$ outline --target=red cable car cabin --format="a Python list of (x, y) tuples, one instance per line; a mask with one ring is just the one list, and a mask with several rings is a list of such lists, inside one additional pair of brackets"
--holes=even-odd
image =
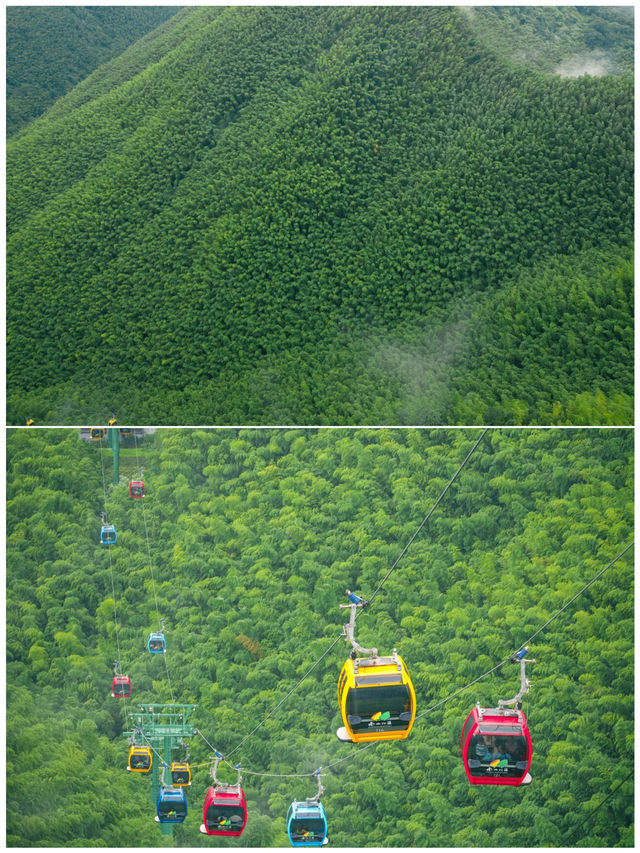
[(528, 774), (532, 756), (532, 744), (526, 719), (523, 711), (509, 708), (497, 709), (483, 709), (477, 706), (468, 715), (461, 734), (461, 749), (467, 776), (471, 785), (481, 785), (485, 784), (518, 786), (529, 783), (532, 778)]
[(230, 786), (218, 785), (209, 788), (205, 796), (203, 814), (203, 824), (200, 828), (201, 832), (209, 835), (228, 836), (239, 836), (243, 832), (247, 818), (246, 799), (243, 789), (237, 785)]
[(135, 498), (141, 498), (145, 496), (145, 487), (143, 481), (131, 481), (129, 488), (129, 493), (130, 497)]
[(125, 676), (115, 675), (112, 681), (112, 685), (111, 694), (113, 698), (127, 698), (131, 696), (132, 685), (129, 677)]

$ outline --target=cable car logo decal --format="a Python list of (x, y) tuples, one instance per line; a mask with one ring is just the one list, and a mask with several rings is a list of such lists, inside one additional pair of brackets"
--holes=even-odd
[(381, 722), (387, 722), (390, 718), (391, 715), (389, 711), (378, 711), (371, 716), (371, 720), (376, 722), (380, 721)]
[(497, 759), (489, 763), (489, 769), (507, 769), (508, 765), (508, 759), (504, 758), (501, 759)]

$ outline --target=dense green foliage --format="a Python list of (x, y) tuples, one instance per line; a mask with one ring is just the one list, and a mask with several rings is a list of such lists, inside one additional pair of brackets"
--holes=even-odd
[(6, 13), (6, 135), (12, 135), (52, 105), (55, 100), (64, 94), (99, 66), (121, 53), (124, 49), (176, 13), (176, 7), (143, 6), (105, 7), (51, 7), (7, 6)]
[[(520, 289), (531, 318), (513, 328), (511, 317), (494, 317), (494, 370), (519, 370), (518, 334), (540, 314), (557, 326), (573, 314), (572, 331), (580, 341), (597, 340), (600, 356), (577, 350), (559, 378), (558, 353), (526, 343), (531, 363), (515, 395), (527, 399), (527, 422), (543, 422), (555, 405), (561, 423), (578, 393), (616, 399), (606, 417), (618, 421), (619, 398), (630, 408), (632, 345), (628, 289), (617, 286), (621, 265), (631, 270), (633, 171), (633, 78), (625, 77), (565, 79), (512, 68), (478, 43), (460, 9), (378, 7), (218, 8), (184, 9), (149, 43), (140, 43), (106, 67), (103, 90), (93, 77), (8, 145), (8, 381), (9, 422), (85, 423), (91, 413), (115, 408), (122, 423), (406, 423), (403, 387), (390, 364), (370, 365), (368, 342), (380, 339), (393, 348), (428, 347), (466, 301), (486, 300), (481, 315), (506, 302)], [(503, 386), (486, 375), (473, 421), (503, 404)], [(470, 398), (463, 371), (438, 417), (424, 422), (457, 423), (457, 398)], [(597, 312), (583, 310), (595, 279), (604, 295)], [(528, 286), (537, 277), (562, 291), (563, 299)], [(539, 269), (549, 262), (558, 272), (559, 283)], [(463, 347), (473, 347), (477, 330), (469, 328)], [(566, 259), (577, 259), (580, 275), (574, 276)]]
[[(7, 512), (7, 841), (9, 846), (160, 846), (167, 843), (154, 822), (147, 779), (127, 773), (122, 703), (108, 698), (115, 650), (133, 680), (135, 702), (196, 702), (195, 723), (209, 743), (228, 753), (296, 684), (341, 633), (345, 587), (369, 594), (378, 585), (479, 435), (469, 430), (160, 430), (143, 450), (147, 496), (143, 503), (128, 498), (126, 470), (119, 485), (110, 487), (108, 453), (68, 430), (22, 430), (9, 433)], [(517, 692), (518, 670), (508, 664), (416, 721), (407, 741), (376, 745), (326, 771), (324, 801), (332, 846), (456, 847), (633, 846), (633, 569), (629, 551), (536, 636), (530, 651), (532, 688), (525, 705), (534, 744), (531, 785), (521, 789), (470, 788), (459, 755), (460, 729), (473, 703), (492, 704)], [(540, 629), (632, 540), (632, 430), (502, 430), (489, 430), (433, 515), (357, 624), (357, 637), (387, 653), (396, 645), (411, 670), (421, 714), (486, 672)], [(315, 793), (314, 779), (250, 775), (309, 773), (353, 753), (337, 740), (336, 682), (349, 647), (341, 641), (233, 758), (243, 764), (250, 819), (236, 846), (287, 846), (283, 820), (289, 802)], [(181, 846), (217, 846), (198, 832), (211, 752), (202, 738), (190, 742), (195, 769), (187, 819), (173, 839)], [(143, 644), (160, 615), (165, 617), (171, 689), (162, 660), (147, 654)], [(108, 550), (97, 542), (104, 501), (119, 542)]]
[(472, 28), (484, 46), (499, 53), (513, 63), (546, 72), (571, 74), (592, 73), (632, 74), (634, 67), (634, 6), (565, 6), (552, 7), (530, 6), (466, 7), (464, 11)]

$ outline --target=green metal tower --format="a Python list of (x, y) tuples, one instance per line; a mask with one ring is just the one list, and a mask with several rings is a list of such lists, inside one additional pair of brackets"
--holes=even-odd
[[(126, 711), (132, 730), (122, 733), (132, 744), (150, 746), (155, 755), (151, 769), (152, 784), (151, 789), (151, 801), (155, 808), (160, 784), (170, 785), (171, 781), (168, 775), (172, 760), (171, 751), (179, 748), (181, 740), (195, 736), (197, 729), (188, 723), (188, 718), (197, 705), (189, 704), (145, 704)], [(163, 835), (172, 836), (174, 823), (160, 823), (160, 828)]]

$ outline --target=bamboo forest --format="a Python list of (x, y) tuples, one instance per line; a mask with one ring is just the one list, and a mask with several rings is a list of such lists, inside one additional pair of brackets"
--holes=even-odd
[(633, 7), (213, 6), (130, 11), (17, 6), (7, 16), (9, 109), (6, 169), (7, 281), (7, 418), (10, 425), (103, 423), (114, 410), (122, 423), (168, 425), (456, 425), (630, 425), (633, 421)]
[(7, 428), (6, 838), (8, 847), (409, 847), (633, 847), (634, 788), (633, 430), (618, 428), (289, 428), (110, 428)]

